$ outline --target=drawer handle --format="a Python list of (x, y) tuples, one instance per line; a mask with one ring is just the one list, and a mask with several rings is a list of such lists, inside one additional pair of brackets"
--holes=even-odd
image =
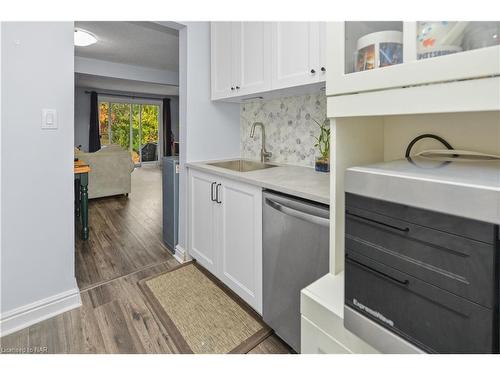
[(221, 204), (222, 202), (219, 198), (220, 189), (219, 189), (221, 185), (219, 182), (216, 187), (216, 203)]
[(386, 274), (382, 272), (364, 264), (356, 260), (351, 257), (346, 253), (345, 255), (346, 259), (355, 264), (368, 271), (379, 275), (389, 280), (405, 286), (409, 286), (409, 281), (408, 279), (402, 280)]
[(410, 229), (409, 227), (404, 227), (404, 228), (392, 225), (379, 221), (361, 216), (348, 211), (346, 211), (347, 214), (356, 218), (386, 227), (397, 230), (401, 232), (409, 233)]
[(216, 183), (217, 182), (212, 182), (211, 185), (211, 201), (216, 201), (216, 199), (214, 199), (214, 187)]
[(330, 222), (328, 218), (321, 217), (313, 214), (295, 209), (279, 203), (271, 199), (266, 198), (266, 202), (269, 206), (282, 213), (288, 215), (301, 219), (308, 222), (326, 227), (330, 227)]

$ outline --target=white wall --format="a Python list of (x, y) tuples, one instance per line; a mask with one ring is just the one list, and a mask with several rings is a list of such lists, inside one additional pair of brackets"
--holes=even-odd
[(165, 70), (147, 68), (143, 67), (117, 63), (94, 59), (80, 57), (76, 56), (75, 59), (75, 73), (80, 73), (107, 77), (111, 77), (123, 79), (157, 83), (168, 85), (178, 85), (179, 79), (178, 72)]
[(180, 65), (179, 74), (180, 122), (180, 162), (181, 166), (179, 196), (179, 246), (187, 250), (187, 179), (185, 163), (194, 161), (240, 157), (240, 129), (239, 104), (212, 102), (210, 96), (210, 22), (186, 22), (185, 27), (179, 30)]
[[(75, 125), (74, 134), (74, 147), (81, 145), (84, 151), (88, 151), (88, 140), (90, 116), (90, 94), (86, 94), (85, 91), (93, 90), (92, 89), (81, 87), (75, 87), (75, 100), (74, 127)], [(172, 128), (177, 141), (179, 132), (179, 102), (178, 97), (165, 96), (171, 98), (171, 116)], [(113, 94), (134, 95), (134, 93), (119, 92), (108, 90), (98, 90), (98, 92)], [(163, 97), (158, 96), (158, 100)]]
[(186, 123), (187, 137), (186, 161), (190, 162), (203, 160), (234, 157), (239, 157), (240, 153), (239, 137), (240, 133), (240, 104), (233, 103), (211, 102), (210, 58), (210, 22), (192, 22), (187, 25), (187, 102)]
[[(403, 158), (407, 146), (416, 136), (426, 133), (436, 134), (444, 138), (456, 149), (470, 150), (493, 154), (500, 154), (500, 112), (474, 112), (454, 113), (390, 116), (384, 117), (384, 160), (388, 161)], [(412, 153), (433, 148), (444, 148), (439, 142), (431, 139), (423, 139), (413, 146)]]
[[(1, 26), (1, 83), (2, 87), (1, 188), (1, 313), (2, 335), (8, 330), (19, 328), (18, 324), (28, 324), (79, 304), (79, 298), (74, 271), (74, 231), (73, 184), (74, 72), (73, 22), (3, 22)], [(41, 108), (57, 109), (59, 130), (41, 130)]]

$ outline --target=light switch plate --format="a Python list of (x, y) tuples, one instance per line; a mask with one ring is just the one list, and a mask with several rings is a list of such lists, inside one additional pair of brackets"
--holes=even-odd
[(42, 109), (42, 117), (41, 128), (44, 129), (56, 129), (58, 128), (57, 117), (57, 111), (54, 109)]

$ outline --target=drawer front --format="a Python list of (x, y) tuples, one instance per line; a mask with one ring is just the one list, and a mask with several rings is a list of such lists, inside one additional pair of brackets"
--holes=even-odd
[(346, 347), (339, 343), (323, 331), (313, 323), (303, 316), (301, 316), (301, 354), (352, 354)]
[(348, 207), (346, 211), (346, 251), (353, 251), (413, 276), (428, 283), (439, 287), (487, 307), (492, 308), (496, 305), (495, 288), (495, 277), (496, 253), (493, 245), (407, 222), (353, 207)]
[(475, 240), (492, 244), (496, 244), (497, 240), (497, 230), (496, 225), (492, 224), (431, 211), (412, 207), (395, 203), (375, 199), (349, 193), (346, 193), (346, 207), (353, 208), (357, 208), (369, 211), (426, 227)]
[(445, 353), (492, 353), (497, 351), (496, 327), (494, 323), (495, 314), (492, 310), (471, 302), (396, 270), (352, 252), (347, 252), (346, 257), (346, 272), (345, 301), (346, 305), (401, 336), (410, 342), (428, 352)]

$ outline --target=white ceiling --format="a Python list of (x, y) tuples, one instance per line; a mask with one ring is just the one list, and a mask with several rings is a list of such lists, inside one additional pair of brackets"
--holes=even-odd
[(177, 86), (152, 83), (139, 81), (120, 79), (119, 78), (107, 77), (83, 74), (75, 74), (75, 86), (80, 87), (98, 90), (109, 91), (117, 91), (137, 94), (141, 94), (165, 96), (178, 96), (178, 88)]
[(75, 47), (75, 55), (78, 56), (97, 59), (119, 63), (134, 65), (149, 68), (178, 71), (179, 49), (178, 31), (150, 22), (125, 22), (117, 21), (86, 22), (75, 22), (75, 27), (89, 31), (97, 37), (98, 43), (85, 47)]

